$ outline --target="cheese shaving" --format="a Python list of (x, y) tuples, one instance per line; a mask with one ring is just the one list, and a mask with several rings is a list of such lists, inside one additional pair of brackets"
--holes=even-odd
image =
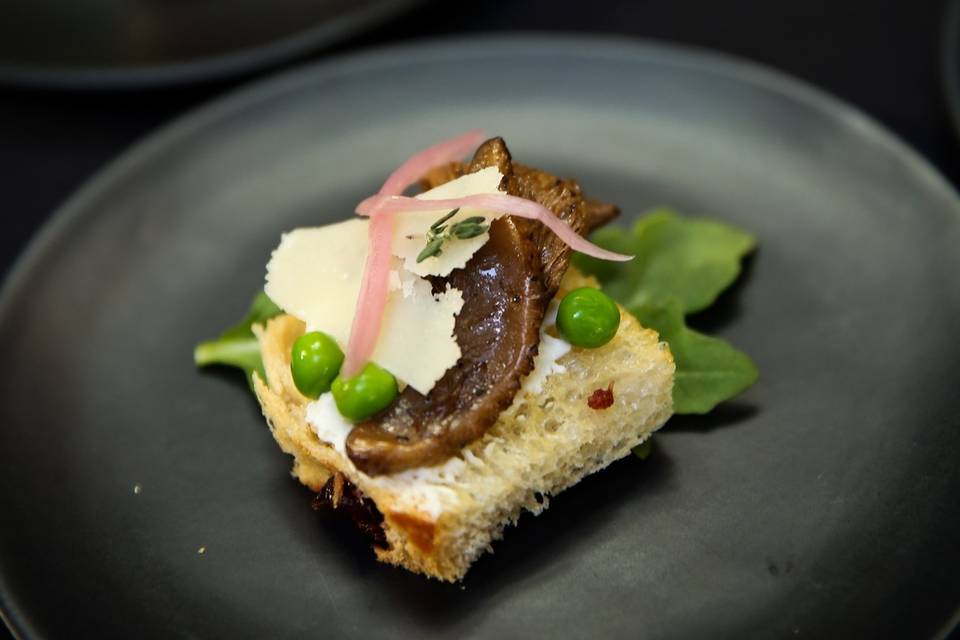
[[(424, 247), (426, 235), (431, 225), (450, 209), (431, 209), (426, 205), (424, 211), (409, 211), (397, 214), (394, 228), (393, 253), (404, 261), (405, 270), (420, 276), (445, 276), (455, 269), (464, 267), (474, 253), (488, 241), (489, 233), (484, 233), (473, 238), (452, 240), (444, 243), (441, 254), (417, 263), (417, 257)], [(482, 194), (497, 193), (503, 177), (496, 167), (489, 167), (474, 173), (468, 174), (416, 196), (418, 200), (450, 199)], [(467, 207), (462, 209), (445, 224), (451, 225), (468, 217), (477, 216), (484, 217), (488, 223), (503, 214)]]
[[(300, 229), (284, 234), (267, 267), (266, 293), (285, 311), (305, 322), (308, 331), (318, 330), (330, 334), (343, 348), (348, 341), (368, 248), (366, 220), (356, 219), (322, 227)], [(456, 316), (464, 304), (460, 290), (450, 289), (434, 296), (429, 282), (402, 269), (399, 261), (395, 258), (380, 336), (371, 359), (424, 395), (462, 355), (453, 334)]]

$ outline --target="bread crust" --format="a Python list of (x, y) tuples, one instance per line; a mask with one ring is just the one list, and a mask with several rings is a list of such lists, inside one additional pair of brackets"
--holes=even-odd
[[(520, 392), (491, 429), (445, 465), (388, 476), (371, 477), (358, 471), (347, 457), (320, 439), (305, 417), (309, 400), (295, 388), (289, 366), (292, 343), (305, 331), (302, 321), (285, 314), (270, 320), (265, 327), (256, 327), (268, 383), (255, 374), (253, 385), (270, 430), (283, 451), (293, 456), (292, 476), (317, 493), (333, 473), (340, 472), (372, 500), (383, 515), (389, 549), (374, 548), (379, 560), (442, 580), (455, 581), (463, 577), (471, 564), (526, 510), (538, 515), (548, 506), (550, 497), (629, 453), (672, 415), (673, 356), (655, 332), (644, 328), (621, 307), (621, 325), (613, 341), (598, 349), (573, 349), (558, 361), (566, 369), (547, 378), (540, 393)], [(596, 389), (606, 389), (612, 382), (615, 402), (607, 409), (591, 409), (587, 400)], [(562, 282), (558, 297), (575, 287), (599, 285), (571, 267)]]

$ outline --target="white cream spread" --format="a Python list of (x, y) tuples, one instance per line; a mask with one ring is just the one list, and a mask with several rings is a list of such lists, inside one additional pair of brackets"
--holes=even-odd
[[(416, 508), (434, 518), (439, 517), (448, 502), (456, 496), (454, 491), (437, 483), (453, 477), (475, 457), (466, 450), (463, 457), (453, 457), (441, 465), (412, 469), (389, 475), (370, 477), (353, 468), (353, 472), (363, 476), (368, 483), (397, 493), (397, 499), (407, 506)], [(550, 375), (564, 372), (565, 368), (557, 361), (572, 349), (569, 344), (546, 333), (546, 329), (555, 324), (558, 303), (554, 300), (548, 308), (544, 323), (541, 328), (541, 344), (534, 368), (524, 381), (520, 393), (538, 394), (542, 392), (543, 385)], [(306, 419), (321, 441), (329, 445), (346, 458), (345, 441), (353, 425), (340, 414), (331, 393), (326, 393), (306, 406)]]
[(558, 361), (571, 350), (571, 345), (564, 340), (552, 336), (547, 333), (547, 329), (555, 325), (559, 305), (559, 301), (553, 300), (548, 307), (540, 331), (540, 341), (534, 367), (530, 374), (525, 378), (522, 384), (521, 392), (537, 395), (541, 393), (546, 379), (551, 375), (565, 372), (566, 368)]

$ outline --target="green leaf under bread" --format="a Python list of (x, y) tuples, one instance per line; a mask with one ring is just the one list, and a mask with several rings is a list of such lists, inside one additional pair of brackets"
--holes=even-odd
[(648, 437), (647, 439), (637, 446), (633, 447), (632, 451), (635, 456), (641, 460), (647, 460), (651, 455), (653, 448), (653, 441), (652, 437)]
[(194, 359), (197, 366), (223, 365), (243, 369), (249, 384), (251, 375), (255, 370), (264, 376), (259, 344), (252, 330), (253, 325), (262, 324), (283, 311), (264, 293), (260, 292), (254, 299), (245, 317), (237, 324), (224, 331), (217, 339), (203, 342), (197, 345), (194, 352)]
[(617, 252), (635, 255), (634, 260), (624, 263), (601, 261), (578, 253), (574, 258), (575, 264), (584, 272), (596, 276), (605, 291), (634, 313), (642, 324), (658, 331), (662, 339), (669, 343), (676, 362), (674, 393), (674, 413), (707, 413), (720, 402), (737, 395), (757, 380), (757, 370), (750, 358), (721, 339), (713, 338), (687, 328), (683, 316), (707, 308), (740, 275), (742, 259), (755, 249), (756, 241), (752, 235), (729, 225), (712, 220), (683, 217), (668, 209), (662, 208), (650, 212), (635, 223), (631, 229), (609, 226), (599, 229), (590, 238), (598, 245)]
[(756, 242), (753, 236), (734, 227), (712, 220), (681, 217), (669, 209), (657, 209), (638, 220), (630, 230), (615, 226), (607, 226), (596, 231), (591, 238), (598, 245), (617, 252), (635, 255), (634, 260), (625, 263), (607, 262), (581, 255), (575, 257), (576, 264), (581, 270), (598, 278), (606, 292), (627, 307), (639, 305), (663, 305), (670, 299), (677, 299), (684, 314), (700, 311), (712, 304), (719, 294), (735, 281), (740, 272), (742, 258), (755, 248)]
[(676, 365), (673, 394), (674, 412), (678, 414), (703, 414), (709, 412), (719, 403), (738, 394), (750, 386), (757, 380), (758, 372), (754, 362), (744, 353), (739, 351), (723, 340), (705, 335), (687, 327), (678, 301), (670, 300), (663, 306), (642, 305), (629, 309), (642, 324), (657, 331), (662, 339), (669, 343)]
[(227, 329), (221, 334), (220, 339), (253, 338), (252, 325), (257, 324), (263, 324), (267, 320), (280, 314), (282, 310), (262, 291), (255, 296), (245, 317), (237, 324)]

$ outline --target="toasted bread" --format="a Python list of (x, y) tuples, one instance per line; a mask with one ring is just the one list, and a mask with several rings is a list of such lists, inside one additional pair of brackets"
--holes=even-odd
[[(538, 393), (523, 389), (486, 435), (464, 448), (459, 456), (438, 467), (411, 470), (390, 476), (370, 476), (358, 471), (349, 459), (329, 443), (320, 440), (305, 415), (310, 401), (296, 389), (290, 371), (291, 346), (304, 330), (303, 322), (284, 314), (256, 329), (268, 382), (254, 374), (254, 386), (264, 414), (279, 447), (294, 457), (292, 475), (312, 490), (318, 493), (333, 473), (340, 473), (373, 501), (384, 518), (383, 525), (388, 547), (374, 547), (378, 559), (443, 580), (461, 580), (473, 561), (502, 536), (505, 525), (515, 523), (524, 509), (537, 514), (547, 507), (550, 497), (626, 455), (671, 417), (674, 362), (668, 346), (621, 307), (621, 325), (613, 340), (599, 349), (573, 349), (558, 360), (565, 370), (548, 376)], [(573, 288), (598, 284), (571, 267), (563, 280), (558, 297)], [(587, 402), (597, 389), (606, 390), (612, 383), (613, 405), (595, 409)]]

